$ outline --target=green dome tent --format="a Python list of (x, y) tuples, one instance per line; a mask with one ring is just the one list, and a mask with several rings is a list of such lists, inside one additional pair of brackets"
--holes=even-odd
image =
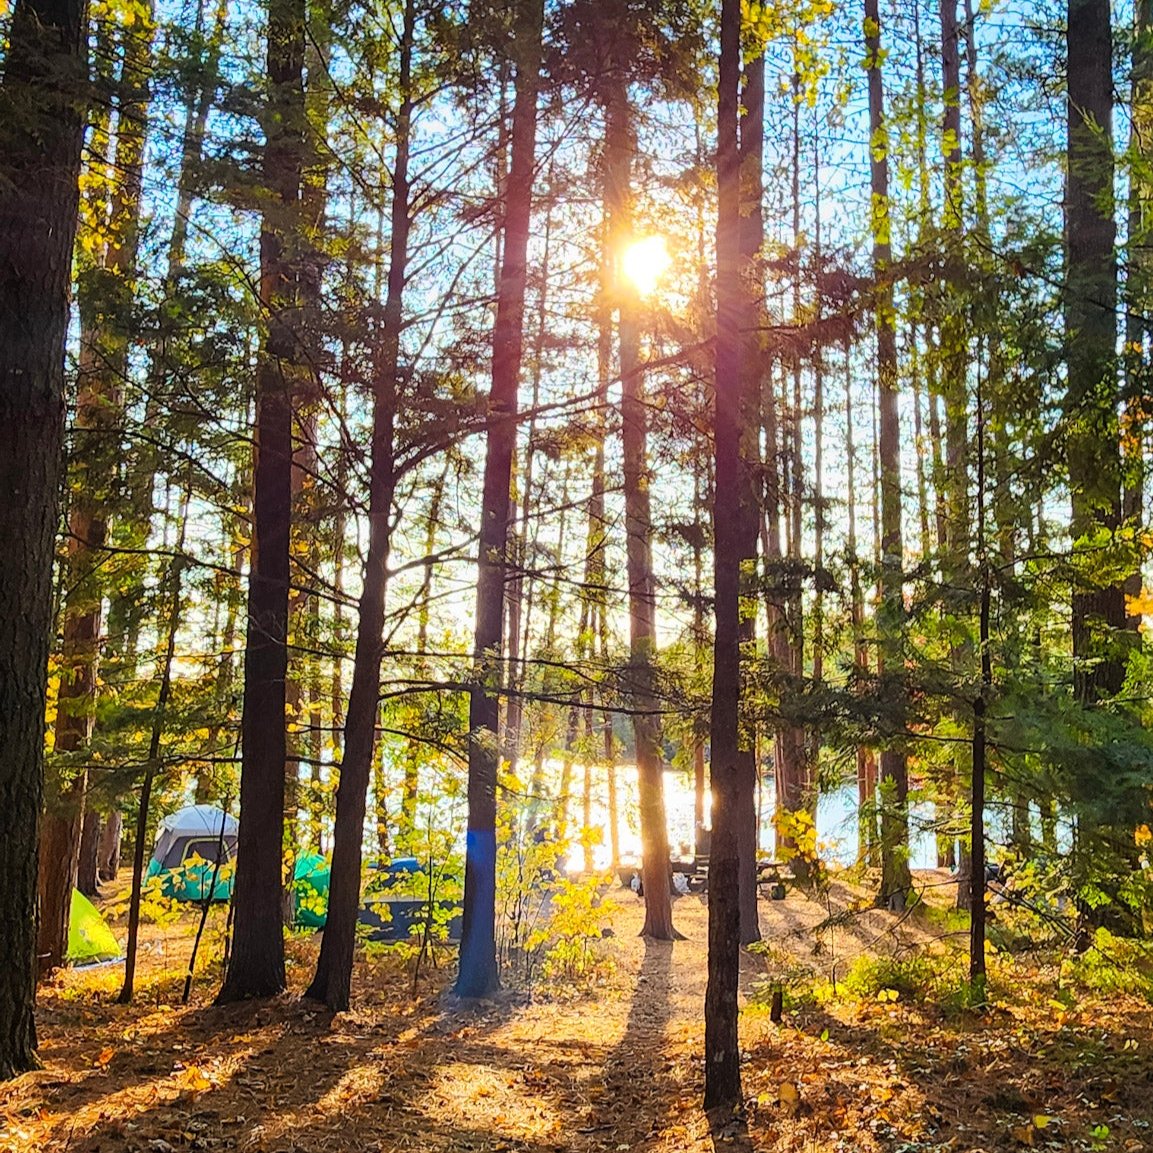
[(74, 965), (81, 966), (120, 959), (122, 955), (119, 944), (98, 910), (86, 897), (74, 888), (72, 892), (67, 960)]
[[(225, 901), (231, 896), (234, 882), (234, 864), (238, 834), (238, 821), (212, 805), (200, 804), (186, 807), (162, 819), (155, 848), (146, 873), (146, 881), (158, 876), (161, 894), (179, 901), (199, 903), (206, 900)], [(216, 858), (221, 848), (223, 852), (219, 867)]]
[(295, 907), (295, 921), (298, 926), (310, 928), (323, 928), (326, 922), (330, 877), (330, 866), (324, 857), (317, 854), (309, 854), (298, 859), (294, 871)]

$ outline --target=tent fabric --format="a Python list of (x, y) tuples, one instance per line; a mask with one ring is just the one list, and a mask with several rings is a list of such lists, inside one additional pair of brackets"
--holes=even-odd
[(295, 919), (298, 926), (309, 928), (323, 928), (326, 922), (330, 879), (330, 863), (320, 854), (308, 854), (298, 859), (294, 868)]
[[(209, 842), (204, 848), (219, 844), (223, 824), (224, 843), (234, 852), (239, 828), (237, 820), (212, 805), (203, 804), (185, 807), (161, 820), (159, 835), (151, 859), (162, 868), (173, 869), (182, 864), (186, 855), (184, 851), (189, 841)], [(213, 861), (216, 855), (214, 849), (210, 854), (198, 848), (198, 855)]]
[(90, 901), (74, 888), (72, 892), (67, 960), (77, 966), (99, 963), (119, 959), (122, 955), (119, 944), (100, 913)]
[[(162, 894), (180, 901), (227, 900), (232, 894), (233, 870), (224, 867), (235, 857), (239, 825), (236, 819), (211, 805), (201, 804), (186, 807), (164, 818), (147, 871), (147, 878), (159, 877)], [(221, 842), (224, 850), (219, 872), (215, 866)], [(217, 883), (211, 893), (213, 874), (217, 872)]]
[(177, 833), (204, 835), (211, 837), (219, 837), (222, 818), (225, 835), (238, 835), (239, 825), (235, 818), (212, 805), (204, 804), (197, 804), (180, 809), (161, 820), (160, 829)]

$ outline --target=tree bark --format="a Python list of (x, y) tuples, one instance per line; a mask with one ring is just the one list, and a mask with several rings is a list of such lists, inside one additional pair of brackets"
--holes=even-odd
[(409, 156), (413, 102), (412, 64), (415, 29), (415, 0), (405, 0), (398, 79), (400, 100), (396, 126), (396, 149), (392, 184), (390, 260), (377, 363), (374, 367), (374, 404), (369, 503), (369, 540), (359, 612), (355, 659), (344, 736), (344, 753), (337, 792), (328, 912), (316, 973), (305, 996), (325, 1003), (334, 1012), (348, 1009), (361, 885), (363, 828), (376, 744), (391, 515), (395, 484), (395, 418), (399, 389), (400, 343), (411, 218), (409, 200)]
[(120, 809), (113, 809), (108, 815), (103, 825), (98, 850), (98, 879), (104, 881), (117, 881), (120, 867), (121, 845), (123, 826), (123, 817)]
[(269, 0), (267, 55), (269, 91), (265, 120), (264, 181), (268, 191), (262, 226), (260, 300), (268, 316), (257, 365), (253, 553), (248, 599), (240, 799), (240, 824), (233, 903), (235, 926), (227, 973), (217, 999), (221, 1003), (278, 994), (285, 989), (282, 901), (283, 887), (282, 845), (284, 824), (287, 745), (285, 711), (290, 553), (293, 396), (299, 348), (299, 216), (305, 123), (302, 81), (305, 15), (304, 0)]
[[(1069, 427), (1067, 447), (1072, 506), (1071, 533), (1075, 549), (1085, 548), (1085, 538), (1101, 528), (1111, 534), (1120, 522), (1121, 479), (1115, 362), (1117, 282), (1113, 185), (1111, 31), (1108, 0), (1069, 0), (1067, 33), (1068, 95), (1066, 217), (1067, 262), (1065, 304), (1068, 385), (1065, 404)], [(1074, 584), (1072, 603), (1075, 694), (1087, 704), (1120, 691), (1126, 662), (1118, 655), (1112, 633), (1125, 628), (1126, 618), (1122, 583), (1096, 586), (1082, 579)]]
[[(765, 350), (759, 322), (765, 315), (761, 251), (764, 241), (763, 203), (764, 95), (765, 60), (762, 50), (745, 63), (742, 94), (743, 113), (739, 128), (740, 165), (739, 274), (744, 297), (746, 331), (742, 333), (740, 404), (740, 537), (738, 545), (743, 605), (739, 625), (744, 680), (748, 680), (748, 667), (756, 657), (756, 615), (757, 547), (761, 517), (759, 419), (764, 372)], [(760, 941), (757, 880), (758, 831), (756, 801), (756, 726), (746, 717), (738, 727), (738, 785), (737, 790), (738, 890), (742, 946)]]
[(715, 614), (714, 667), (711, 717), (713, 821), (710, 867), (708, 976), (705, 1001), (705, 1109), (733, 1108), (742, 1102), (738, 1032), (738, 992), (740, 937), (738, 820), (742, 779), (738, 762), (740, 670), (740, 539), (742, 343), (741, 333), (742, 291), (740, 280), (740, 161), (738, 141), (738, 94), (740, 63), (740, 5), (738, 0), (722, 0), (718, 97), (717, 320), (714, 411), (715, 491), (713, 510), (715, 583)]
[(474, 644), (475, 679), (470, 691), (468, 809), (463, 925), (456, 993), (465, 997), (486, 997), (499, 987), (495, 943), (496, 827), (497, 780), (499, 765), (499, 703), (496, 691), (502, 682), (503, 614), (511, 499), (512, 460), (515, 452), (519, 378), (522, 358), (527, 259), (534, 181), (538, 94), (542, 52), (543, 0), (519, 0), (513, 47), (516, 76), (511, 140), (512, 148), (499, 275), (480, 530)]
[(881, 602), (879, 609), (881, 700), (893, 703), (897, 731), (889, 734), (880, 758), (880, 802), (882, 877), (877, 903), (897, 911), (904, 908), (912, 887), (908, 859), (907, 767), (902, 734), (905, 697), (903, 674), (904, 620), (899, 398), (889, 209), (888, 136), (884, 107), (881, 36), (878, 0), (865, 0), (864, 27), (870, 121), (871, 223), (875, 288), (875, 319), (880, 420), (879, 447), (881, 514)]
[[(622, 436), (630, 647), (626, 686), (632, 709), (637, 768), (646, 914), (641, 935), (661, 940), (675, 939), (668, 874), (669, 848), (664, 797), (661, 728), (655, 689), (656, 624), (647, 441), (647, 416), (644, 397), (644, 370), (641, 362), (639, 317), (632, 290), (618, 273), (615, 282), (619, 318)], [(606, 196), (610, 226), (610, 243), (616, 258), (632, 239), (631, 159), (636, 149), (629, 98), (624, 83), (614, 77), (609, 83), (605, 110)]]
[(52, 576), (64, 425), (64, 361), (72, 255), (75, 236), (87, 64), (87, 6), (80, 0), (15, 0), (0, 88), (0, 541), (0, 677), (0, 894), (6, 923), (0, 937), (0, 1081), (37, 1066), (34, 1009), (36, 965), (37, 838), (44, 784), (44, 724), (52, 614)]

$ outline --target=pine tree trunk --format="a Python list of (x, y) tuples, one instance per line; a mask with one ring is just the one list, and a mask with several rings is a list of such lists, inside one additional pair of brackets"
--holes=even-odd
[[(675, 938), (668, 873), (669, 851), (664, 794), (661, 728), (655, 691), (656, 626), (647, 440), (647, 416), (644, 398), (644, 370), (641, 362), (639, 318), (631, 289), (618, 274), (615, 285), (619, 317), (623, 470), (626, 532), (626, 562), (629, 603), (630, 656), (625, 682), (631, 707), (636, 751), (645, 899), (644, 936), (667, 941)], [(619, 253), (632, 239), (631, 159), (636, 149), (628, 92), (622, 83), (612, 82), (607, 93), (605, 140), (606, 203), (609, 207), (611, 246)]]
[[(761, 251), (764, 241), (763, 205), (764, 89), (765, 60), (761, 52), (745, 64), (742, 98), (743, 112), (740, 122), (740, 277), (745, 296), (745, 315), (751, 319), (765, 316)], [(765, 351), (759, 324), (746, 322), (742, 338), (740, 414), (740, 537), (738, 546), (743, 598), (756, 605), (757, 549), (761, 515), (760, 486), (760, 411)], [(746, 720), (738, 729), (738, 785), (737, 789), (738, 891), (742, 946), (760, 941), (757, 878), (758, 833), (756, 802), (756, 727)], [(756, 608), (742, 612), (739, 625), (745, 679), (756, 648)]]
[(413, 102), (412, 63), (415, 29), (415, 0), (405, 0), (398, 79), (400, 103), (396, 126), (396, 154), (393, 167), (389, 269), (381, 332), (378, 338), (379, 358), (374, 367), (374, 406), (369, 501), (369, 541), (359, 612), (355, 660), (344, 735), (344, 752), (337, 791), (328, 913), (316, 973), (305, 996), (324, 1002), (332, 1011), (345, 1011), (349, 1003), (361, 885), (363, 829), (376, 745), (390, 529), (395, 482), (395, 422), (400, 380), (400, 344), (411, 219), (409, 199), (409, 156)]
[(81, 893), (90, 898), (99, 896), (99, 851), (102, 827), (101, 814), (88, 805), (83, 818), (78, 856), (77, 887)]
[(103, 881), (112, 882), (117, 880), (120, 868), (121, 846), (123, 827), (123, 817), (120, 809), (115, 809), (110, 812), (103, 825), (98, 851), (98, 878)]
[(742, 1102), (738, 1032), (738, 992), (740, 937), (738, 818), (742, 780), (738, 763), (740, 670), (739, 620), (741, 513), (741, 345), (742, 289), (740, 281), (740, 161), (738, 143), (738, 92), (740, 65), (740, 4), (735, 0), (722, 0), (718, 100), (717, 328), (714, 425), (715, 489), (713, 509), (716, 619), (711, 723), (713, 822), (710, 866), (708, 978), (705, 1001), (705, 1109), (731, 1109)]
[[(1065, 299), (1068, 386), (1065, 403), (1069, 427), (1067, 447), (1072, 506), (1071, 534), (1075, 543), (1101, 529), (1111, 532), (1120, 524), (1121, 472), (1115, 367), (1117, 279), (1113, 201), (1112, 104), (1112, 46), (1110, 10), (1107, 0), (1069, 0), (1067, 35), (1068, 67), (1068, 154), (1066, 196), (1067, 273)], [(1122, 583), (1097, 586), (1082, 580), (1074, 585), (1072, 602), (1074, 673), (1076, 696), (1086, 704), (1119, 692), (1126, 664), (1118, 655), (1110, 631), (1125, 629), (1126, 616)]]
[(302, 78), (305, 32), (305, 0), (269, 0), (267, 59), (269, 90), (265, 127), (264, 178), (268, 193), (261, 233), (261, 302), (267, 313), (267, 326), (256, 368), (256, 445), (254, 459), (253, 561), (249, 579), (240, 794), (240, 822), (234, 895), (234, 936), (225, 980), (217, 999), (221, 1003), (278, 994), (285, 986), (283, 935), (283, 842), (287, 748), (285, 713), (290, 556), (293, 393), (299, 352), (299, 215), (305, 124)]
[(543, 0), (519, 0), (513, 49), (516, 72), (511, 144), (512, 155), (505, 206), (502, 257), (500, 263), (480, 530), (474, 643), (475, 681), (470, 692), (469, 727), (468, 820), (462, 938), (456, 992), (465, 997), (486, 997), (499, 987), (495, 942), (497, 776), (499, 767), (499, 703), (496, 690), (502, 682), (503, 614), (511, 501), (510, 496), (522, 354), (528, 243), (531, 219), (543, 22)]
[[(878, 613), (882, 699), (892, 704), (898, 726), (903, 724), (905, 687), (903, 682), (904, 636), (903, 567), (900, 455), (899, 391), (888, 207), (888, 138), (884, 107), (881, 36), (878, 0), (865, 0), (865, 38), (870, 120), (870, 154), (875, 312), (880, 422), (879, 451), (881, 510), (881, 602)], [(895, 910), (904, 909), (911, 887), (908, 859), (907, 767), (901, 732), (891, 734), (880, 756), (880, 800), (882, 879), (877, 903)]]

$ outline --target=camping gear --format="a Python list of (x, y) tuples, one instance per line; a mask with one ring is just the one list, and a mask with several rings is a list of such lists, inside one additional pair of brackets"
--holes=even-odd
[[(427, 901), (419, 898), (377, 896), (366, 900), (359, 909), (358, 920), (364, 939), (372, 942), (393, 943), (421, 937), (424, 932), (429, 906)], [(433, 905), (444, 921), (449, 942), (456, 942), (460, 940), (463, 925), (461, 905), (458, 901), (438, 900)]]
[[(145, 878), (159, 877), (162, 894), (178, 901), (201, 902), (207, 899), (226, 900), (231, 896), (234, 870), (232, 864), (236, 852), (238, 827), (236, 819), (211, 805), (199, 804), (184, 808), (162, 819), (159, 834)], [(222, 848), (223, 852), (217, 870), (217, 853)], [(213, 890), (214, 873), (217, 882)]]
[(330, 863), (320, 854), (308, 854), (298, 859), (294, 869), (295, 923), (299, 926), (309, 928), (323, 928), (326, 922), (330, 879)]
[(120, 946), (100, 913), (90, 901), (74, 888), (72, 892), (67, 955), (67, 960), (76, 967), (117, 960), (122, 956)]

